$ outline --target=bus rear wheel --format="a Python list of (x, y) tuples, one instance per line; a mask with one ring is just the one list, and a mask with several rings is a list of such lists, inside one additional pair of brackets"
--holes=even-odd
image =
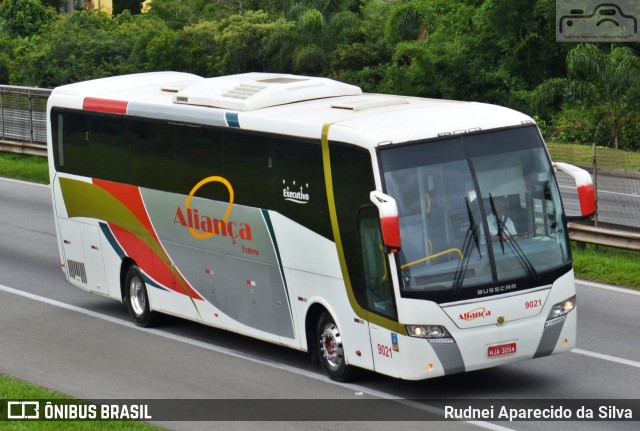
[(151, 326), (155, 321), (155, 315), (150, 308), (149, 299), (145, 282), (141, 272), (138, 266), (134, 264), (130, 266), (127, 272), (125, 284), (125, 301), (130, 315), (136, 325), (143, 327)]
[(341, 334), (333, 318), (328, 313), (324, 312), (319, 317), (316, 334), (316, 342), (318, 357), (321, 365), (323, 369), (331, 379), (342, 382), (350, 380), (353, 374), (353, 367), (347, 365), (344, 353), (344, 348)]

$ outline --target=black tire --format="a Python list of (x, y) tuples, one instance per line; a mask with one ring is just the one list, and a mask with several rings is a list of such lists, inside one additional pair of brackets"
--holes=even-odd
[(149, 299), (146, 286), (143, 275), (137, 265), (133, 264), (129, 268), (126, 275), (124, 288), (125, 294), (125, 300), (128, 311), (135, 324), (142, 327), (148, 327), (153, 325), (156, 320), (156, 315), (150, 309)]
[(340, 332), (332, 317), (328, 313), (324, 312), (319, 316), (316, 332), (316, 343), (318, 360), (326, 374), (333, 380), (343, 382), (349, 381), (353, 377), (354, 373), (352, 366), (347, 365), (344, 353), (344, 348)]

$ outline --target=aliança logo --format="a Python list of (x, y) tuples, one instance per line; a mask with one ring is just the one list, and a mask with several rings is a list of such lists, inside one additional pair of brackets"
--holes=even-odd
[[(238, 238), (247, 241), (253, 241), (251, 226), (247, 223), (241, 223), (229, 220), (234, 201), (234, 191), (229, 181), (222, 177), (218, 176), (212, 176), (204, 179), (194, 186), (187, 197), (184, 211), (181, 205), (177, 207), (174, 219), (174, 225), (178, 224), (189, 229), (191, 235), (198, 239), (206, 239), (214, 235), (218, 235), (231, 238), (233, 244), (235, 244)], [(199, 189), (207, 183), (219, 183), (223, 185), (227, 188), (229, 195), (229, 202), (223, 217), (213, 217), (205, 214), (201, 214), (197, 208), (191, 208), (191, 202), (192, 198)]]
[(458, 316), (460, 320), (469, 321), (474, 320), (478, 318), (482, 318), (486, 317), (491, 316), (491, 311), (486, 309), (485, 307), (479, 307), (475, 309), (468, 312), (462, 313)]

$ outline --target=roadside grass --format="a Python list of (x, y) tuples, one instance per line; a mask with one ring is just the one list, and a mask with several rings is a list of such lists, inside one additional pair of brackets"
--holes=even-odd
[[(588, 145), (548, 142), (546, 144), (552, 160), (555, 161), (564, 162), (583, 167), (592, 167), (593, 163), (593, 147)], [(623, 150), (616, 150), (612, 148), (596, 146), (597, 164), (598, 168), (609, 169), (619, 169), (633, 171), (640, 171), (640, 153)]]
[(0, 153), (0, 177), (5, 177), (44, 184), (48, 184), (49, 180), (47, 159), (43, 157), (25, 155), (8, 153)]
[[(9, 421), (0, 421), (0, 430), (13, 430), (24, 431), (39, 430), (44, 428), (50, 431), (57, 431), (76, 430), (80, 431), (115, 430), (148, 431), (161, 429), (142, 422), (120, 420), (116, 421), (70, 421), (48, 420), (45, 427), (45, 422), (40, 420), (13, 420)], [(64, 395), (0, 374), (0, 400), (6, 401), (33, 400), (72, 400), (73, 398)]]
[(574, 271), (577, 278), (608, 284), (632, 288), (636, 290), (640, 290), (640, 261), (638, 252), (613, 248), (591, 244), (584, 244), (584, 249), (580, 248), (576, 244), (572, 242), (572, 250), (574, 267)]

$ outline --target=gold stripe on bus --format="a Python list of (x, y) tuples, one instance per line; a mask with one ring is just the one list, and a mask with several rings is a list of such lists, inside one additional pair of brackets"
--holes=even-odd
[(331, 123), (327, 123), (322, 126), (321, 141), (324, 176), (330, 218), (332, 230), (340, 264), (341, 270), (351, 307), (357, 316), (362, 319), (367, 320), (375, 324), (391, 331), (406, 335), (406, 327), (395, 321), (366, 310), (359, 305), (356, 299), (350, 279), (341, 238), (335, 202), (330, 158), (328, 134)]

